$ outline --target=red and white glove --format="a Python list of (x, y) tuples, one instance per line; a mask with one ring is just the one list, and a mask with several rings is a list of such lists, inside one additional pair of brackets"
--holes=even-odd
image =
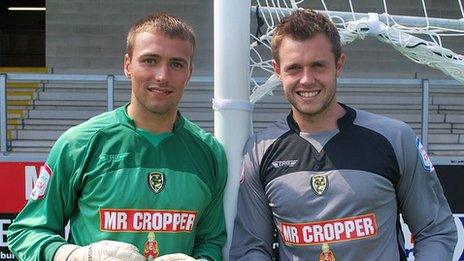
[(153, 260), (155, 261), (208, 261), (204, 259), (196, 259), (182, 253), (176, 253), (174, 254), (169, 254), (158, 257)]
[(66, 244), (58, 248), (54, 256), (54, 261), (101, 261), (106, 260), (119, 261), (143, 261), (145, 260), (144, 256), (139, 253), (138, 249), (134, 245), (122, 242), (107, 240), (103, 240), (83, 247), (71, 244)]

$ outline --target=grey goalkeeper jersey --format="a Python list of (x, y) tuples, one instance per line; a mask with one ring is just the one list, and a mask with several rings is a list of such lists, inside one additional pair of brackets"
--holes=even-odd
[(404, 241), (399, 220), (400, 212), (415, 238), (414, 253), (416, 260), (451, 260), (457, 239), (457, 233), (450, 209), (432, 164), (420, 142), (410, 127), (402, 122), (363, 111), (353, 109), (342, 104), (347, 113), (338, 122), (338, 129), (314, 134), (302, 133), (291, 115), (250, 138), (245, 148), (244, 159), (233, 238), (230, 253), (230, 260), (271, 260), (275, 228), (279, 246), (280, 260), (405, 260)]

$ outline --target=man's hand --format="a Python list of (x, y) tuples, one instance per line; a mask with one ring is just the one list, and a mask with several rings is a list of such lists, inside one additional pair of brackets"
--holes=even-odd
[(198, 260), (182, 253), (177, 253), (173, 254), (170, 254), (164, 255), (154, 259), (154, 261), (195, 261), (202, 260), (207, 261), (204, 259), (198, 259)]
[(122, 242), (106, 240), (103, 240), (89, 245), (81, 247), (76, 245), (68, 244), (61, 246), (56, 252), (54, 257), (54, 261), (100, 261), (104, 260), (137, 261), (144, 261), (145, 259), (140, 253), (139, 255), (138, 249), (134, 245)]

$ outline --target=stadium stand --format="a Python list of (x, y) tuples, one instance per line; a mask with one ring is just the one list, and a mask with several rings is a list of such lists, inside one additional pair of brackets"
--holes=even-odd
[[(24, 105), (25, 111), (21, 123), (10, 129), (12, 133), (11, 148), (11, 153), (47, 153), (54, 142), (65, 130), (102, 112), (106, 111), (107, 101), (106, 85), (91, 83), (46, 83), (43, 88), (35, 90), (34, 98), (31, 105)], [(430, 154), (440, 156), (447, 155), (460, 156), (464, 154), (464, 89), (459, 87), (437, 87), (430, 88), (429, 117), (429, 148)], [(422, 99), (420, 86), (364, 86), (356, 87), (339, 85), (340, 100), (349, 105), (404, 121), (411, 125), (419, 136), (421, 133), (421, 107)], [(213, 84), (211, 79), (210, 82), (198, 81), (194, 78), (185, 92), (181, 105), (181, 111), (195, 122), (209, 131), (213, 131), (213, 113), (211, 109), (211, 100), (213, 96)], [(276, 90), (273, 96), (268, 96), (256, 104), (253, 114), (254, 122), (254, 130), (259, 130), (288, 113), (289, 107), (284, 101), (282, 91)], [(130, 87), (128, 82), (118, 84), (115, 89), (114, 107), (123, 106), (130, 99)]]
[[(9, 82), (6, 90), (7, 98), (7, 136), (8, 140), (16, 139), (16, 130), (22, 128), (22, 120), (27, 113), (35, 98), (36, 92), (42, 85), (36, 82)], [(48, 72), (48, 69), (44, 67), (0, 67), (0, 73), (26, 73), (43, 74)]]

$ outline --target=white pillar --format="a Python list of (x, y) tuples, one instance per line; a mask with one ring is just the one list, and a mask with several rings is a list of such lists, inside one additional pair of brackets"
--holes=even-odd
[[(250, 0), (214, 0), (214, 95), (216, 102), (227, 99), (231, 102), (249, 103), (249, 52)], [(228, 238), (226, 245), (223, 250), (224, 254), (224, 260), (228, 260), (228, 255), (236, 211), (236, 202), (239, 183), (239, 177), (243, 147), (250, 133), (250, 111), (230, 108), (220, 108), (214, 111), (214, 130), (216, 138), (223, 144), (228, 158), (229, 174), (224, 199), (224, 205)]]

